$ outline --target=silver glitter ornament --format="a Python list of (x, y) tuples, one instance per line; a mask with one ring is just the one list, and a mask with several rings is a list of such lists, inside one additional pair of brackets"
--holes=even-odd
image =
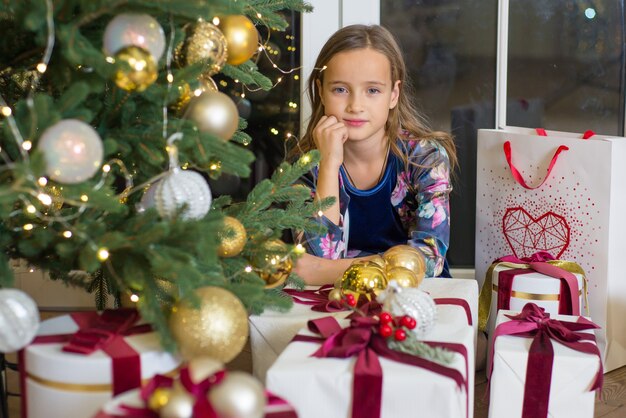
[(13, 352), (23, 348), (32, 341), (36, 334), (39, 326), (39, 313), (36, 304), (31, 297), (22, 291), (17, 289), (0, 289), (0, 352), (5, 353)]
[(416, 327), (409, 331), (415, 334), (418, 339), (423, 339), (432, 329), (436, 323), (437, 311), (436, 304), (429, 294), (417, 288), (401, 287), (395, 280), (391, 280), (387, 288), (379, 294), (377, 298), (383, 305), (383, 310), (388, 312), (395, 316), (402, 316), (407, 315), (416, 320)]

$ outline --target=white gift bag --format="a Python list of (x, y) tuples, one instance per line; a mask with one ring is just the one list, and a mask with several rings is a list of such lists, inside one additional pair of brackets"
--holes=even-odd
[(520, 258), (530, 256), (539, 251), (547, 251), (558, 259), (576, 262), (584, 269), (588, 279), (588, 297), (591, 319), (603, 328), (597, 332), (598, 342), (605, 361), (605, 370), (609, 371), (626, 364), (626, 328), (623, 324), (626, 313), (626, 202), (626, 138), (594, 135), (587, 139), (582, 138), (589, 135), (551, 131), (539, 136), (538, 130), (508, 127), (504, 130), (479, 130), (477, 148), (476, 247), (476, 276), (482, 281), (489, 266), (494, 260), (510, 253)]

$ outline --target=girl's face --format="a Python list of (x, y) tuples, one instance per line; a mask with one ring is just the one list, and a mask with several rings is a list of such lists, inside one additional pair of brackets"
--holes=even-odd
[(392, 81), (390, 61), (381, 53), (372, 49), (359, 49), (340, 53), (332, 57), (323, 73), (323, 84), (317, 79), (317, 88), (320, 93), (325, 115), (334, 116), (348, 128), (349, 141), (373, 140), (382, 140), (385, 136), (385, 126), (390, 110), (396, 106), (398, 100), (400, 81)]

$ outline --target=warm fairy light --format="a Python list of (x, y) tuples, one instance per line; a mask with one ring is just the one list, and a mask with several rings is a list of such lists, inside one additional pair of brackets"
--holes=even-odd
[(168, 74), (166, 77), (167, 81), (170, 83), (172, 83), (174, 80), (174, 78), (172, 74)]
[(109, 56), (104, 59), (107, 61), (107, 62), (112, 64), (115, 63), (115, 59), (112, 57)]
[(193, 95), (197, 97), (200, 96), (203, 92), (202, 90), (198, 88), (199, 89), (194, 90), (194, 91)]
[(26, 211), (31, 214), (34, 214), (36, 212), (36, 208), (32, 205), (28, 205), (26, 208)]
[(33, 229), (34, 228), (33, 224), (28, 223), (28, 224), (23, 225), (23, 229), (27, 231), (29, 231)]
[(7, 117), (11, 115), (12, 114), (12, 110), (8, 106), (4, 106), (0, 108), (0, 112), (1, 112), (3, 116)]
[(100, 261), (104, 261), (108, 259), (110, 254), (109, 255), (109, 251), (105, 248), (100, 248), (97, 253), (97, 256)]
[(261, 13), (257, 13), (256, 17), (257, 15), (257, 18), (261, 19), (262, 18), (262, 14)]
[(135, 294), (131, 294), (130, 297), (130, 301), (134, 303), (138, 302), (139, 300), (139, 296)]
[(36, 67), (37, 71), (43, 74), (47, 69), (47, 65), (44, 63), (39, 63)]
[(48, 195), (44, 193), (40, 193), (37, 197), (40, 202), (45, 205), (48, 206), (52, 203), (52, 198)]
[(89, 199), (87, 195), (84, 194), (80, 196), (80, 200), (84, 202), (87, 202)]
[(29, 272), (32, 273), (36, 270), (35, 269), (31, 267), (30, 269), (29, 267)]
[[(273, 64), (273, 68), (277, 68), (278, 67), (277, 64)], [(280, 82), (280, 77), (278, 81)]]
[(275, 128), (271, 128), (270, 131), (272, 134), (277, 135), (278, 135), (279, 131)]
[(222, 80), (219, 82), (222, 87), (224, 87), (228, 86), (228, 83), (226, 81)]
[(261, 52), (264, 48), (262, 45), (258, 47), (258, 51)]
[(212, 23), (217, 26), (220, 24), (220, 20), (217, 16), (212, 19)]
[(239, 83), (239, 80), (237, 79), (234, 80), (235, 83)]
[(66, 238), (71, 238), (72, 236), (72, 232), (68, 230), (64, 231), (62, 235)]
[(104, 164), (102, 168), (103, 172), (107, 173), (110, 172), (111, 168), (111, 166), (107, 164)]
[(317, 213), (319, 217), (322, 217), (323, 215), (323, 211), (319, 210), (321, 211), (317, 211), (319, 212)]
[(43, 187), (44, 185), (45, 187), (48, 181), (47, 178), (43, 177), (40, 177), (38, 180), (38, 184)]
[(216, 170), (218, 167), (218, 165), (214, 163), (212, 164), (211, 164), (209, 168), (211, 169), (209, 170)]
[(309, 155), (304, 155), (301, 159), (304, 164), (305, 162), (305, 164), (310, 162), (311, 160), (311, 159)]
[(245, 272), (250, 273), (252, 271), (252, 267), (250, 266), (246, 266), (244, 270)]
[(305, 249), (303, 245), (299, 243), (299, 244), (296, 245), (294, 249), (295, 253), (301, 255), (299, 254), (303, 254), (305, 251)]
[(294, 75), (294, 80), (299, 80), (299, 75), (295, 74), (297, 75)]
[(287, 138), (291, 138), (292, 136), (292, 134), (288, 132), (286, 135)]
[(278, 261), (278, 256), (273, 257), (270, 261), (270, 262), (272, 265), (276, 265)]
[(282, 81), (282, 77), (280, 77), (277, 79), (277, 83), (280, 83)]
[(22, 148), (27, 151), (29, 151), (32, 147), (32, 142), (29, 140), (27, 140), (22, 143)]
[(242, 98), (242, 99), (246, 97), (245, 94), (246, 93), (242, 93), (240, 97)]
[(297, 103), (293, 102), (288, 102), (288, 106), (295, 109), (298, 107)]

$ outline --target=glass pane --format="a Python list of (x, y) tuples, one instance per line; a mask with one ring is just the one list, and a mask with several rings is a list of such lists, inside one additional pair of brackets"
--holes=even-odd
[[(580, 132), (590, 129), (598, 133), (610, 135), (623, 135), (623, 120), (624, 22), (623, 1), (609, 0), (584, 1), (580, 0), (510, 0), (508, 75), (507, 98), (520, 100), (520, 106), (515, 109), (507, 108), (507, 124), (530, 127), (542, 127), (553, 130)], [(513, 123), (508, 118), (516, 119), (514, 113), (528, 106), (537, 108), (531, 118), (519, 118)]]
[(397, 38), (403, 49), (418, 101), (434, 129), (452, 132), (457, 143), (460, 166), (453, 183), (454, 189), (451, 200), (451, 233), (448, 260), (453, 267), (470, 266), (474, 265), (474, 236), (475, 214), (476, 133), (479, 128), (494, 128), (495, 68), (496, 64), (497, 0), (381, 0), (381, 24), (391, 30)]

